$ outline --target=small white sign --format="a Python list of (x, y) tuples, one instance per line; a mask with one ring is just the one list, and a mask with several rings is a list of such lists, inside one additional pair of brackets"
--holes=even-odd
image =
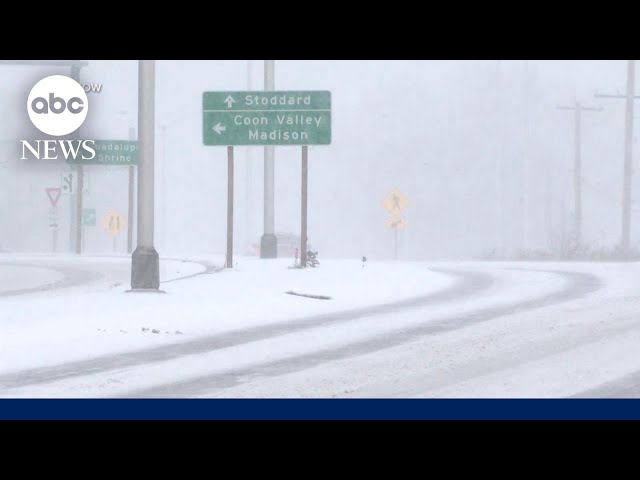
[[(76, 171), (66, 171), (61, 174), (61, 195), (71, 195), (76, 194), (77, 188), (77, 179), (78, 175)], [(89, 172), (83, 172), (83, 195), (88, 195), (90, 191), (90, 177)]]

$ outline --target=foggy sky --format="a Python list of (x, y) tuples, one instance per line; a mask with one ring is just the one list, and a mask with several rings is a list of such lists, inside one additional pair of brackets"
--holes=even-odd
[[(572, 105), (576, 99), (588, 105), (605, 107), (602, 113), (583, 113), (583, 236), (586, 243), (609, 247), (619, 242), (624, 131), (624, 100), (593, 99), (593, 92), (625, 92), (627, 61), (529, 61), (528, 102), (525, 93), (524, 61), (276, 61), (276, 90), (330, 90), (332, 94), (332, 145), (309, 148), (309, 238), (321, 256), (388, 258), (393, 254), (393, 233), (385, 228), (386, 213), (379, 203), (389, 190), (397, 187), (408, 195), (407, 229), (400, 234), (402, 256), (414, 258), (478, 258), (503, 245), (508, 252), (526, 248), (544, 249), (571, 233), (573, 208), (573, 113), (556, 109), (556, 105)], [(252, 61), (252, 74), (249, 80), (246, 60), (240, 61), (158, 61), (156, 71), (156, 241), (160, 255), (176, 253), (223, 253), (226, 243), (226, 149), (202, 146), (202, 91), (262, 89), (262, 60)], [(0, 248), (22, 251), (48, 251), (50, 244), (44, 188), (59, 181), (61, 167), (47, 165), (18, 168), (11, 145), (31, 130), (25, 110), (26, 95), (35, 82), (47, 74), (67, 72), (63, 69), (1, 66), (2, 150), (0, 161), (0, 214), (5, 220), (0, 231)], [(103, 92), (89, 95), (90, 111), (80, 137), (95, 139), (127, 139), (130, 126), (137, 126), (137, 63), (133, 61), (92, 61), (82, 72), (82, 81), (103, 83)], [(262, 147), (236, 148), (236, 251), (242, 254), (250, 243), (259, 243), (262, 227)], [(300, 209), (300, 147), (276, 147), (276, 231), (298, 233)], [(89, 167), (92, 191), (84, 204), (104, 213), (112, 207), (126, 214), (126, 167)], [(86, 231), (86, 252), (111, 253), (112, 239), (98, 228)], [(65, 246), (69, 207), (61, 201), (61, 251)], [(640, 234), (638, 209), (632, 209), (632, 244), (637, 244)], [(633, 198), (639, 197), (640, 179), (633, 178)], [(127, 243), (123, 234), (115, 247), (121, 254)], [(525, 187), (525, 157), (529, 159), (528, 191)], [(528, 216), (529, 234), (525, 240), (523, 219)]]

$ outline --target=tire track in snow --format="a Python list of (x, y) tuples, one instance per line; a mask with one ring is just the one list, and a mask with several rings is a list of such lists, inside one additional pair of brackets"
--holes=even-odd
[(74, 361), (52, 366), (28, 369), (0, 375), (0, 390), (51, 383), (57, 381), (97, 374), (170, 360), (190, 355), (196, 355), (257, 341), (316, 328), (355, 320), (376, 315), (383, 315), (403, 310), (449, 302), (458, 298), (481, 292), (493, 285), (493, 278), (489, 274), (470, 271), (431, 269), (455, 277), (456, 281), (453, 285), (444, 289), (421, 296), (386, 304), (318, 315), (304, 318), (293, 319), (231, 331), (173, 344), (114, 354), (110, 354), (84, 360)]
[(598, 386), (578, 393), (568, 398), (608, 398), (629, 399), (640, 398), (640, 370), (626, 375), (618, 379), (606, 382)]
[[(447, 317), (394, 332), (381, 335), (335, 348), (324, 349), (296, 356), (253, 365), (233, 370), (162, 385), (131, 392), (123, 397), (194, 397), (236, 386), (253, 380), (274, 377), (315, 367), (324, 363), (346, 359), (402, 345), (423, 337), (447, 332), (485, 322), (507, 315), (577, 299), (595, 291), (601, 287), (601, 281), (594, 275), (579, 272), (528, 270), (559, 275), (567, 279), (568, 286), (556, 292), (537, 298), (516, 302), (512, 304), (481, 308), (471, 313)], [(441, 269), (442, 272), (459, 273), (448, 269)]]

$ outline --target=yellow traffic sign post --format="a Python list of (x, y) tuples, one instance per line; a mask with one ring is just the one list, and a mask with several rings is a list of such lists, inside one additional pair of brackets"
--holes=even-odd
[(122, 216), (115, 210), (111, 209), (101, 220), (100, 224), (105, 231), (107, 233), (113, 237), (113, 244), (114, 254), (117, 250), (117, 237), (123, 229), (125, 229), (127, 225), (126, 219)]
[(382, 201), (382, 205), (391, 215), (386, 222), (386, 227), (394, 231), (394, 260), (398, 260), (398, 231), (404, 229), (406, 225), (405, 221), (401, 216), (402, 211), (408, 207), (408, 201), (405, 195), (397, 189), (393, 189), (386, 195)]

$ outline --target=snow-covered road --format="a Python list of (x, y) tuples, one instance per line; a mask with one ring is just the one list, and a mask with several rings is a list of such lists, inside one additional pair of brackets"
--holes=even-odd
[[(126, 295), (128, 258), (0, 259), (0, 266), (19, 278), (21, 269), (47, 268), (55, 273), (34, 277), (35, 285), (22, 284), (18, 295), (0, 297), (0, 397), (521, 397), (614, 396), (622, 390), (640, 396), (640, 356), (635, 354), (640, 344), (640, 291), (633, 281), (640, 272), (639, 264), (521, 263), (481, 262), (435, 263), (371, 262), (364, 269), (359, 262), (340, 260), (322, 262), (320, 269), (290, 270), (285, 260), (269, 261), (241, 258), (236, 269), (214, 273), (220, 258), (165, 261), (162, 275), (168, 295)], [(289, 290), (331, 296), (329, 302), (286, 295)]]

